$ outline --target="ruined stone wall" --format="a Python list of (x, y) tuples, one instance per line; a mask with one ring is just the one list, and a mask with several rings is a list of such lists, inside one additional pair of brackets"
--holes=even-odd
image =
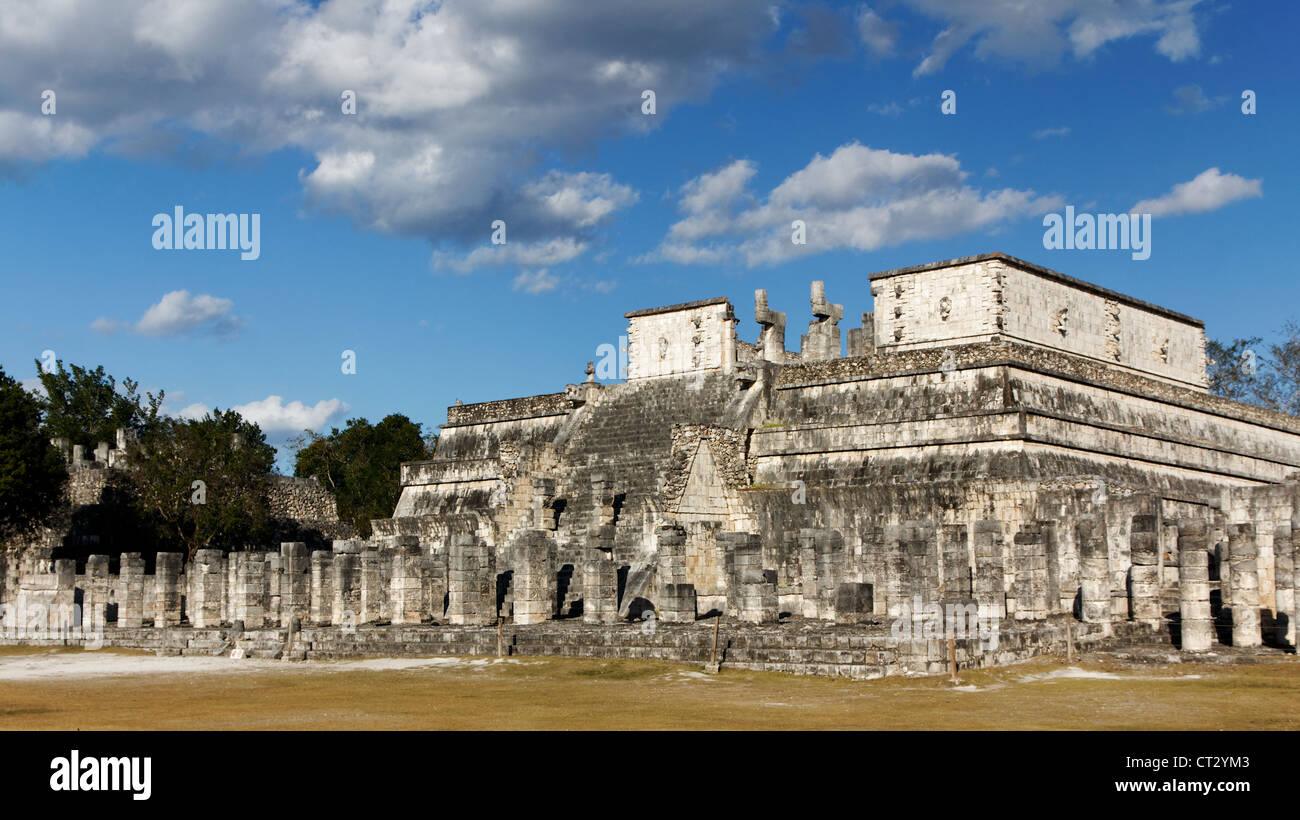
[(735, 325), (736, 321), (730, 303), (724, 299), (713, 299), (649, 310), (628, 312), (628, 379), (635, 380), (717, 369), (731, 370), (737, 360)]
[(273, 516), (304, 521), (333, 522), (338, 521), (336, 500), (332, 493), (323, 487), (315, 477), (307, 477), (273, 476), (268, 491), (269, 510)]
[(1004, 255), (990, 255), (878, 273), (871, 276), (877, 347), (900, 350), (968, 342), (999, 335), (1075, 354), (1201, 390), (1205, 388), (1205, 340), (1203, 326), (1199, 321)]
[(86, 463), (77, 468), (69, 471), (68, 483), (65, 489), (65, 495), (70, 505), (75, 506), (99, 504), (110, 475), (107, 466), (94, 463)]

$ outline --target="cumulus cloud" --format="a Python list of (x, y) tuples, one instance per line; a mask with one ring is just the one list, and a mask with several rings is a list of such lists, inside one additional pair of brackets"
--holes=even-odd
[(175, 415), (180, 418), (190, 420), (200, 420), (211, 412), (210, 408), (200, 403), (193, 403), (178, 410)]
[(1186, 182), (1177, 184), (1165, 195), (1136, 203), (1130, 211), (1140, 213), (1149, 213), (1155, 216), (1162, 216), (1205, 212), (1215, 210), (1234, 201), (1262, 197), (1262, 179), (1247, 179), (1230, 173), (1224, 174), (1216, 167), (1212, 167)]
[[(95, 148), (134, 155), (157, 150), (179, 158), (201, 145), (200, 155), (223, 156), (222, 145), (254, 156), (292, 147), (314, 158), (299, 176), (307, 204), (321, 212), (341, 215), (368, 229), (428, 239), (438, 250), (453, 251), (483, 243), (493, 219), (508, 221), (512, 239), (535, 245), (559, 238), (580, 251), (615, 213), (635, 202), (635, 194), (606, 175), (582, 170), (558, 175), (540, 170), (553, 157), (570, 157), (612, 135), (654, 129), (675, 106), (705, 98), (727, 72), (755, 64), (772, 26), (770, 0), (647, 0), (633, 4), (559, 0), (539, 5), (503, 0), (391, 0), (379, 4), (345, 0), (232, 0), (217, 5), (180, 0), (64, 0), (9, 0), (0, 29), (0, 163), (83, 156)], [(59, 92), (57, 118), (33, 118), (34, 95), (47, 86)], [(657, 93), (657, 116), (641, 115), (641, 93), (648, 88)], [(340, 98), (344, 89), (356, 92), (356, 114), (343, 115)]]
[(512, 288), (517, 291), (521, 291), (531, 294), (538, 294), (553, 291), (559, 285), (559, 280), (545, 269), (533, 271), (523, 271), (513, 280)]
[[(233, 301), (207, 294), (191, 295), (186, 289), (166, 293), (157, 304), (152, 305), (132, 328), (135, 332), (145, 335), (165, 337), (191, 333), (229, 334), (243, 325), (245, 320), (232, 314)], [(107, 334), (129, 326), (125, 323), (102, 317), (92, 322), (92, 329)]]
[[(781, 262), (802, 255), (841, 249), (870, 250), (911, 240), (953, 235), (994, 225), (1018, 216), (1035, 215), (1061, 206), (1060, 197), (1041, 197), (1029, 190), (1002, 189), (983, 193), (965, 184), (966, 175), (954, 157), (938, 154), (912, 155), (871, 148), (855, 142), (838, 147), (829, 157), (819, 154), (761, 198), (747, 188), (758, 168), (749, 160), (739, 160), (688, 182), (678, 194), (681, 217), (655, 251), (639, 261), (666, 260), (682, 264), (718, 264), (738, 261), (750, 267)], [(792, 224), (801, 219), (806, 227), (806, 245), (792, 242)]]
[[(906, 6), (941, 25), (913, 73), (916, 77), (940, 73), (954, 53), (972, 43), (977, 59), (1000, 58), (1039, 67), (1056, 63), (1067, 53), (1078, 59), (1089, 57), (1109, 43), (1140, 36), (1155, 38), (1155, 51), (1175, 62), (1199, 55), (1200, 38), (1194, 11), (1202, 0), (1049, 0), (1027, 3), (1022, 0), (985, 0), (955, 3), (950, 0), (902, 0)], [(895, 31), (875, 11), (866, 10), (859, 15), (859, 36), (874, 53), (895, 48)]]
[(281, 396), (271, 395), (265, 399), (241, 405), (236, 405), (233, 409), (246, 419), (256, 423), (266, 432), (291, 432), (323, 428), (327, 423), (340, 417), (347, 412), (349, 405), (338, 398), (318, 401), (315, 405), (307, 405), (300, 401), (284, 402)]
[(859, 37), (872, 53), (879, 56), (890, 56), (894, 51), (898, 35), (898, 28), (896, 24), (888, 22), (868, 6), (863, 6), (857, 17), (857, 24)]
[[(318, 401), (315, 405), (308, 405), (296, 400), (286, 403), (280, 395), (271, 395), (264, 399), (236, 406), (232, 408), (248, 421), (255, 423), (267, 434), (298, 432), (308, 429), (318, 430), (345, 414), (349, 408), (348, 404), (337, 398)], [(200, 403), (193, 403), (179, 410), (175, 415), (187, 419), (200, 419), (210, 412), (210, 408)]]
[(58, 158), (81, 158), (87, 154), (95, 141), (94, 132), (72, 120), (59, 117), (0, 110), (0, 160), (20, 160), (38, 162)]
[[(616, 183), (610, 175), (584, 172), (570, 173), (551, 171), (536, 181), (523, 186), (509, 210), (513, 213), (525, 214), (523, 223), (525, 235), (534, 235), (545, 224), (548, 233), (575, 234), (531, 241), (512, 239), (520, 230), (520, 219), (504, 219), (507, 241), (503, 244), (483, 244), (464, 254), (440, 250), (434, 253), (432, 263), (435, 270), (447, 269), (463, 273), (485, 267), (510, 265), (531, 266), (557, 265), (580, 256), (589, 248), (589, 230), (608, 220), (613, 213), (636, 202), (639, 195), (630, 187)], [(492, 231), (491, 223), (485, 223), (482, 233), (486, 238)]]

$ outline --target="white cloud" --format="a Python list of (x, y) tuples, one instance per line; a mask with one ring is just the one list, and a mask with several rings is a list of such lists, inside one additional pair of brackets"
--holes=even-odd
[(196, 420), (201, 419), (210, 412), (210, 408), (200, 403), (194, 403), (184, 407), (177, 411), (174, 415), (180, 418), (190, 420)]
[(914, 71), (916, 77), (940, 72), (954, 53), (973, 41), (975, 56), (981, 59), (995, 57), (1037, 66), (1054, 64), (1067, 52), (1077, 59), (1087, 58), (1109, 43), (1140, 36), (1156, 37), (1155, 51), (1175, 62), (1199, 55), (1200, 38), (1193, 10), (1201, 0), (1044, 0), (1026, 3), (1021, 0), (985, 0), (955, 3), (950, 0), (903, 0), (910, 7), (943, 25)]
[(1069, 127), (1061, 126), (1059, 127), (1045, 128), (1033, 132), (1032, 137), (1036, 139), (1041, 139), (1049, 137), (1063, 137), (1068, 135), (1071, 129)]
[(523, 271), (513, 280), (512, 288), (517, 291), (521, 291), (531, 294), (538, 294), (553, 291), (559, 285), (559, 280), (545, 269), (533, 271)]
[(39, 162), (57, 158), (81, 158), (87, 154), (97, 139), (92, 130), (57, 114), (50, 116), (0, 110), (0, 160), (15, 160)]
[(858, 32), (860, 38), (873, 54), (880, 56), (889, 56), (894, 52), (898, 33), (897, 25), (886, 21), (869, 7), (863, 6), (857, 17)]
[[(607, 175), (578, 168), (567, 174), (540, 171), (552, 157), (582, 157), (603, 138), (657, 128), (676, 105), (704, 99), (726, 74), (755, 64), (773, 23), (771, 0), (645, 0), (632, 4), (563, 0), (534, 4), (502, 0), (388, 0), (378, 3), (294, 0), (232, 0), (216, 5), (177, 0), (60, 0), (7, 0), (0, 34), (0, 163), (33, 163), (100, 150), (185, 159), (238, 153), (263, 154), (289, 148), (314, 158), (299, 174), (307, 204), (318, 211), (345, 216), (364, 228), (427, 239), (439, 250), (455, 253), (483, 241), (494, 218), (508, 221), (512, 240), (535, 245), (557, 238), (582, 251), (609, 219), (635, 201), (636, 194)], [(58, 116), (33, 118), (33, 90), (48, 87), (51, 67), (57, 66)], [(649, 87), (657, 92), (657, 116), (641, 115), (641, 92)], [(339, 97), (344, 89), (356, 92), (356, 114), (343, 115)]]
[(1130, 211), (1140, 213), (1149, 213), (1155, 216), (1197, 213), (1215, 210), (1237, 200), (1262, 197), (1262, 179), (1248, 179), (1229, 173), (1223, 175), (1217, 167), (1212, 167), (1186, 182), (1177, 184), (1165, 195), (1136, 203)]
[[(300, 401), (285, 402), (280, 395), (271, 395), (265, 399), (236, 406), (232, 408), (247, 420), (258, 424), (265, 433), (299, 432), (308, 429), (319, 430), (348, 411), (350, 405), (337, 398), (319, 401), (314, 405), (307, 405)], [(182, 415), (194, 408), (202, 405), (193, 405), (181, 411)]]
[[(526, 266), (550, 266), (573, 260), (587, 251), (590, 242), (584, 236), (590, 229), (607, 221), (614, 212), (635, 203), (639, 197), (633, 189), (615, 182), (609, 174), (570, 173), (551, 171), (538, 180), (522, 186), (514, 206), (516, 210), (528, 213), (526, 225), (550, 224), (547, 233), (569, 234), (534, 241), (515, 239), (519, 227), (516, 221), (504, 219), (507, 241), (503, 244), (483, 244), (466, 254), (435, 250), (431, 266), (436, 270), (451, 270), (463, 273), (486, 267), (513, 265)], [(484, 236), (490, 233), (491, 223), (485, 223)]]
[(532, 243), (511, 241), (501, 245), (483, 245), (463, 256), (444, 252), (435, 252), (433, 259), (433, 269), (438, 270), (450, 269), (457, 272), (464, 273), (485, 267), (512, 265), (530, 266), (545, 265), (556, 265), (573, 259), (585, 252), (587, 244), (570, 237), (565, 237)]
[[(230, 314), (234, 304), (231, 300), (204, 294), (193, 296), (185, 289), (166, 293), (159, 302), (148, 309), (133, 328), (138, 333), (155, 336), (170, 336), (201, 331), (224, 334), (234, 331), (243, 324), (243, 320)], [(101, 317), (91, 324), (94, 329), (101, 332), (111, 332), (119, 324)]]
[[(1038, 197), (1033, 191), (1006, 189), (983, 193), (965, 184), (966, 175), (954, 157), (940, 154), (912, 155), (870, 148), (855, 142), (841, 146), (828, 157), (819, 154), (760, 199), (746, 188), (757, 167), (742, 159), (688, 182), (680, 192), (679, 209), (683, 214), (656, 250), (636, 261), (665, 260), (682, 264), (721, 264), (738, 261), (748, 266), (777, 263), (803, 255), (841, 249), (870, 250), (915, 239), (941, 237), (994, 226), (1009, 219), (1042, 213), (1062, 205), (1060, 197)], [(806, 245), (792, 243), (792, 223), (800, 219), (806, 224)]]
[(540, 212), (554, 217), (559, 223), (584, 228), (591, 227), (603, 221), (615, 211), (629, 206), (637, 201), (638, 195), (629, 187), (615, 183), (610, 175), (583, 172), (570, 174), (552, 171), (539, 180), (523, 187), (522, 194), (536, 200)]

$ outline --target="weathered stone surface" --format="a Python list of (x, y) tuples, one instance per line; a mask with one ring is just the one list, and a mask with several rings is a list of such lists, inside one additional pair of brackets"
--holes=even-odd
[(140, 628), (144, 621), (144, 575), (145, 563), (141, 553), (125, 553), (120, 556), (117, 601), (117, 627), (122, 628)]
[[(717, 609), (747, 637), (777, 653), (783, 612), (815, 632), (826, 624), (868, 631), (886, 620), (922, 626), (929, 606), (968, 607), (1018, 640), (1048, 641), (1066, 617), (1080, 635), (1159, 641), (1172, 631), (1190, 652), (1213, 646), (1211, 587), (1217, 582), (1237, 647), (1295, 642), (1296, 572), (1292, 516), (1300, 507), (1300, 420), (1213, 396), (1205, 389), (1204, 332), (1200, 322), (1001, 254), (876, 273), (874, 308), (849, 335), (849, 357), (840, 358), (840, 305), (828, 302), (820, 282), (811, 289), (813, 321), (798, 353), (784, 350), (785, 317), (756, 292), (757, 344), (739, 340), (731, 303), (717, 298), (628, 313), (628, 341), (610, 347), (627, 369), (591, 367), (588, 380), (557, 393), (451, 407), (434, 458), (401, 467), (402, 492), (392, 518), (374, 522), (371, 539), (342, 538), (307, 558), (307, 543), (286, 541), (277, 551), (201, 552), (182, 571), (166, 556), (146, 578), (140, 554), (127, 555), (116, 578), (97, 560), (77, 579), (56, 539), (6, 555), (0, 574), (0, 603), (32, 608), (58, 606), (82, 590), (85, 625), (114, 610), (123, 640), (146, 623), (165, 628), (187, 620), (197, 631), (240, 620), (251, 633), (306, 620), (309, 630), (390, 647), (428, 621), (451, 621), (464, 637), (505, 617), (522, 634), (600, 635), (616, 619), (656, 610), (670, 635)], [(910, 639), (883, 643), (847, 666), (932, 670), (946, 663), (946, 647)], [(89, 504), (100, 497), (117, 447), (69, 455), (74, 494)], [(280, 481), (282, 514), (328, 517), (330, 500), (315, 485)], [(1021, 657), (1028, 649), (979, 641), (959, 648), (972, 664)], [(574, 637), (573, 650), (596, 652), (588, 637)], [(552, 619), (582, 628), (559, 633)]]
[(1256, 543), (1254, 524), (1242, 523), (1229, 526), (1229, 550), (1232, 576), (1231, 607), (1233, 645), (1237, 647), (1260, 647), (1262, 640), (1259, 606), (1258, 548)]

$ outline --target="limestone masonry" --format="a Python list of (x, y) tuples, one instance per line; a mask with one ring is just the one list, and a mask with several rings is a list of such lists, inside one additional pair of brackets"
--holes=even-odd
[[(787, 317), (755, 293), (756, 343), (738, 340), (733, 306), (722, 297), (628, 313), (627, 381), (574, 383), (553, 394), (450, 407), (433, 460), (402, 465), (400, 502), (367, 540), (340, 538), (327, 550), (288, 540), (275, 550), (173, 556), (93, 556), (82, 566), (51, 543), (8, 554), (3, 570), (4, 633), (10, 641), (90, 640), (166, 651), (314, 658), (367, 654), (513, 653), (656, 658), (857, 677), (1011, 662), (1066, 645), (1165, 644), (1187, 651), (1295, 646), (1295, 529), (1300, 529), (1300, 419), (1212, 396), (1207, 390), (1204, 327), (1199, 321), (1000, 253), (876, 273), (869, 278), (874, 307), (856, 328), (840, 329), (845, 308), (812, 283), (810, 320), (796, 352), (786, 351)], [(290, 519), (337, 518), (324, 490), (302, 485), (282, 502)], [(26, 614), (63, 604), (80, 610), (59, 636), (23, 633)]]

